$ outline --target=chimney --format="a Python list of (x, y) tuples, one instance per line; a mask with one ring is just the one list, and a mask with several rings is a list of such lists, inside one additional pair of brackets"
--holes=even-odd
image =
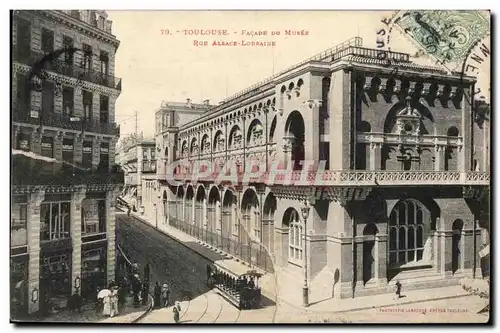
[(208, 99), (204, 100), (203, 99), (203, 103), (205, 106), (209, 106), (211, 104), (209, 102), (211, 101)]

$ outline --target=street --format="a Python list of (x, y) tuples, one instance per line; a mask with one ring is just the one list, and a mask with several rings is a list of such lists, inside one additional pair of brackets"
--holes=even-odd
[(122, 248), (131, 261), (138, 263), (141, 277), (143, 276), (143, 270), (148, 261), (151, 267), (151, 278), (150, 285), (152, 293), (156, 281), (161, 285), (166, 282), (169, 286), (171, 290), (171, 302), (186, 300), (194, 298), (210, 290), (206, 285), (206, 266), (210, 261), (187, 248), (173, 239), (159, 232), (153, 228), (135, 219), (117, 211), (116, 218), (116, 226), (117, 242)]
[[(270, 306), (259, 309), (241, 312), (206, 288), (206, 267), (208, 260), (170, 237), (124, 213), (117, 212), (117, 241), (131, 261), (139, 263), (141, 275), (147, 262), (151, 264), (151, 291), (156, 281), (162, 284), (167, 281), (172, 290), (171, 301), (192, 301), (183, 304), (182, 320), (186, 322), (233, 322), (246, 323), (253, 322), (268, 323), (272, 322), (289, 323), (325, 322), (336, 323), (390, 323), (471, 322), (486, 322), (489, 316), (476, 313), (485, 306), (486, 301), (476, 296), (469, 296), (452, 299), (418, 302), (411, 304), (403, 304), (366, 310), (354, 310), (338, 313), (305, 310), (301, 307), (279, 302), (278, 307)], [(171, 309), (163, 309), (154, 311), (140, 322), (146, 323), (163, 323), (171, 321)]]

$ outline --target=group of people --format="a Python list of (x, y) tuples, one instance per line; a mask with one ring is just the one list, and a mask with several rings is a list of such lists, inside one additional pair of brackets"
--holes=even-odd
[(109, 293), (106, 293), (103, 297), (99, 297), (101, 289), (97, 288), (96, 303), (96, 312), (101, 312), (105, 316), (113, 317), (119, 314), (119, 308), (123, 306), (125, 302), (126, 289), (118, 286), (113, 280), (108, 286)]
[(168, 307), (170, 299), (170, 290), (167, 283), (164, 283), (161, 287), (158, 281), (156, 284), (154, 288), (154, 302), (155, 308)]
[(256, 286), (253, 277), (241, 276), (236, 278), (216, 268), (213, 269), (207, 264), (207, 283), (209, 287), (216, 287), (223, 291), (227, 294), (238, 300), (241, 308), (248, 309), (259, 305), (260, 301), (260, 288)]

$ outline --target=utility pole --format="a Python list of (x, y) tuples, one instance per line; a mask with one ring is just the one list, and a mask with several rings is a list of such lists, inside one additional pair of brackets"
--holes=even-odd
[(138, 134), (138, 113), (139, 112), (135, 111), (135, 141), (136, 145), (138, 142), (137, 138)]

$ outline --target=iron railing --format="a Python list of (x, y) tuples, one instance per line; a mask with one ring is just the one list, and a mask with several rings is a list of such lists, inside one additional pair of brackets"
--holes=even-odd
[[(221, 234), (193, 224), (189, 224), (172, 216), (169, 216), (169, 225), (195, 238), (204, 242), (209, 245), (232, 255), (250, 264), (250, 265), (258, 267), (268, 272), (273, 273), (274, 269), (272, 261), (267, 251), (264, 246), (243, 235), (237, 241)], [(243, 242), (242, 239), (248, 240), (248, 242)]]
[(105, 170), (86, 170), (59, 162), (52, 162), (31, 158), (21, 155), (12, 155), (12, 168), (11, 173), (12, 185), (61, 185), (65, 186), (76, 185), (88, 185), (124, 184), (124, 175), (122, 172)]
[[(81, 66), (70, 63), (60, 59), (54, 59), (44, 63), (44, 68), (45, 70), (72, 77), (81, 80), (97, 84), (121, 91), (121, 79), (108, 74), (99, 72), (92, 69), (88, 69)], [(13, 61), (25, 64), (31, 66), (43, 59), (46, 55), (50, 54), (42, 51), (38, 51), (30, 49), (21, 49), (13, 48)]]
[[(467, 171), (469, 172), (451, 171), (351, 171), (347, 170), (341, 171), (328, 170), (308, 171), (295, 171), (277, 170), (275, 171), (267, 171), (259, 175), (250, 177), (243, 172), (238, 172), (235, 176), (227, 175), (233, 184), (241, 184), (245, 181), (253, 183), (262, 183), (270, 185), (323, 186), (348, 186), (399, 185), (489, 185), (491, 180), (489, 172)], [(203, 170), (197, 175), (189, 170), (175, 170), (171, 175), (165, 174), (165, 179), (179, 181), (194, 179), (208, 181), (215, 181), (222, 179), (217, 171), (207, 175), (203, 174)]]
[(104, 123), (94, 120), (82, 120), (79, 118), (66, 114), (38, 111), (38, 117), (32, 117), (31, 110), (27, 107), (19, 107), (15, 104), (12, 110), (12, 118), (13, 122), (18, 122), (53, 127), (72, 130), (77, 130), (108, 135), (119, 136), (120, 132), (120, 126), (115, 123)]

